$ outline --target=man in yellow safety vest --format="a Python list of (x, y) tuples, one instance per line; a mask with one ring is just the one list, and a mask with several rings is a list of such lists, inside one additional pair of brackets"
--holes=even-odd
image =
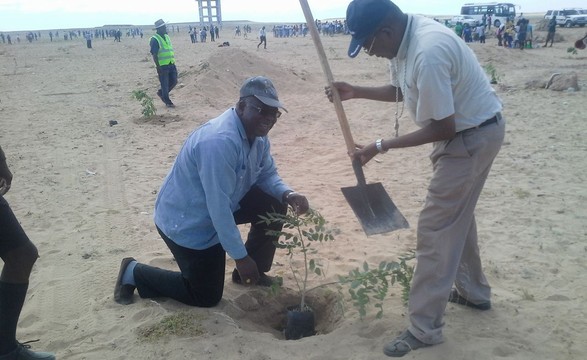
[(175, 63), (174, 53), (170, 38), (167, 32), (166, 24), (161, 18), (155, 22), (155, 30), (158, 32), (150, 38), (150, 49), (157, 71), (161, 87), (158, 91), (157, 94), (161, 100), (165, 103), (167, 107), (175, 107), (175, 106), (169, 97), (169, 92), (176, 86), (178, 75)]

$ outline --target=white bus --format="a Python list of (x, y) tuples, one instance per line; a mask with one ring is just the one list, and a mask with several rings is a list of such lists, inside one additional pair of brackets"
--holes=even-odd
[(484, 15), (488, 16), (491, 15), (492, 22), (492, 26), (499, 27), (502, 23), (506, 23), (508, 19), (514, 21), (516, 16), (515, 5), (511, 3), (502, 3), (492, 2), (490, 3), (466, 3), (461, 8), (461, 15), (467, 15), (476, 19), (477, 19), (480, 24)]

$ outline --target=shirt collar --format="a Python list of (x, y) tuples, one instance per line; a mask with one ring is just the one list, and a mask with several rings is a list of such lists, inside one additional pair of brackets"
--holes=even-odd
[(408, 19), (406, 27), (406, 31), (404, 33), (396, 58), (399, 60), (404, 60), (406, 57), (409, 46), (412, 36), (412, 24), (414, 20), (414, 19), (413, 15), (409, 14), (407, 14)]

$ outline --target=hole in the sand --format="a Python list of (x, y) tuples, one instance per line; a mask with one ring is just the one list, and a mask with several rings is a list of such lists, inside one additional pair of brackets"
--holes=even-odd
[[(247, 330), (266, 332), (273, 334), (277, 339), (285, 339), (284, 334), (284, 330), (286, 325), (287, 307), (292, 306), (299, 305), (299, 297), (297, 292), (290, 289), (282, 288), (277, 294), (273, 294), (268, 290), (255, 289), (246, 292), (240, 295), (233, 301), (235, 305), (244, 311), (243, 317), (240, 321), (240, 325)], [(324, 288), (314, 290), (307, 295), (306, 299), (306, 303), (313, 309), (315, 317), (315, 330), (317, 335), (326, 334), (334, 330), (343, 316), (343, 311), (340, 295), (336, 290)]]

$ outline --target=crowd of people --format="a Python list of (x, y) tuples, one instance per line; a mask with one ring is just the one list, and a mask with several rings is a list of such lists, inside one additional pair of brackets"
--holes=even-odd
[(202, 26), (200, 30), (196, 27), (188, 24), (188, 32), (190, 39), (192, 43), (197, 43), (199, 37), (199, 42), (203, 43), (207, 42), (208, 34), (210, 35), (210, 41), (213, 42), (220, 38), (220, 28), (216, 25), (212, 24), (208, 26)]
[[(522, 14), (516, 19), (511, 19), (497, 26), (492, 26), (492, 17), (484, 15), (482, 20), (475, 26), (468, 23), (457, 22), (454, 26), (455, 33), (467, 43), (477, 42), (485, 43), (487, 38), (494, 36), (498, 46), (523, 49), (533, 47), (533, 26)], [(104, 39), (111, 38), (115, 41), (120, 42), (124, 33), (127, 38), (144, 37), (143, 29), (136, 27), (125, 28), (105, 29), (75, 30), (61, 31), (61, 36), (64, 41), (73, 40), (80, 37), (88, 41), (88, 36), (92, 39)], [(199, 27), (192, 25), (187, 25), (187, 31), (192, 43), (204, 43), (208, 41), (214, 42), (219, 38), (222, 27), (214, 24), (210, 24)], [(304, 23), (299, 24), (277, 24), (272, 26), (271, 32), (275, 38), (283, 38), (305, 36), (309, 33), (308, 26)], [(333, 36), (339, 34), (349, 35), (349, 30), (345, 20), (320, 21), (316, 18), (315, 22), (318, 32), (323, 35)], [(554, 17), (547, 23), (548, 33), (544, 46), (554, 44), (554, 35), (556, 31), (556, 18)], [(247, 24), (242, 26), (236, 25), (234, 36), (247, 38), (253, 31), (252, 26)], [(0, 40), (4, 43), (12, 44), (13, 42), (20, 43), (20, 34), (13, 35), (0, 33)], [(40, 40), (42, 36), (40, 31), (26, 33), (25, 37), (27, 41), (32, 42)], [(50, 30), (48, 34), (50, 41), (60, 38), (60, 30)], [(171, 33), (182, 31), (180, 25), (167, 25)], [(446, 26), (452, 27), (447, 20), (443, 21)], [(266, 45), (266, 37), (264, 41), (260, 41)], [(436, 22), (442, 22), (435, 18)], [(260, 35), (256, 36), (260, 40)]]
[[(490, 32), (491, 26), (491, 22), (483, 22), (476, 26), (472, 26), (467, 23), (457, 22), (454, 28), (455, 33), (467, 43), (476, 42), (485, 43), (488, 35), (494, 35), (497, 42), (497, 46), (508, 48), (526, 49), (536, 47), (541, 45), (534, 43), (534, 27), (526, 17), (522, 14), (516, 19), (511, 19), (506, 22), (494, 27), (494, 31)], [(556, 31), (556, 16), (548, 20), (547, 31), (548, 31), (544, 47), (550, 42), (550, 48), (554, 42), (554, 35)], [(446, 21), (444, 24), (450, 27)]]
[[(120, 42), (122, 38), (123, 33), (120, 28), (114, 29), (102, 29), (71, 30), (66, 31), (52, 30), (46, 34), (51, 42), (59, 40), (61, 35), (63, 41), (71, 41), (80, 38), (87, 40), (88, 36), (92, 39), (104, 39), (111, 38), (115, 41)], [(143, 29), (136, 27), (125, 29), (127, 37), (133, 38), (138, 37), (143, 38)], [(30, 43), (41, 40), (42, 36), (42, 32), (38, 31), (33, 32), (27, 32), (25, 37)], [(10, 34), (0, 33), (0, 40), (4, 43), (12, 44), (12, 38)], [(20, 34), (16, 33), (16, 42), (20, 44)]]
[[(80, 30), (50, 30), (47, 34), (51, 42), (56, 41), (62, 38), (65, 41), (70, 41), (81, 37), (87, 41), (89, 36), (91, 40), (100, 39), (104, 40), (110, 38), (117, 42), (121, 41), (124, 34), (128, 38), (140, 37), (142, 39), (144, 35), (143, 29), (139, 27), (130, 27), (125, 29), (117, 28), (113, 29), (101, 28)], [(187, 24), (187, 32), (192, 43), (197, 43), (214, 42), (219, 39), (222, 28), (222, 24), (211, 24), (198, 27), (194, 25)], [(284, 38), (306, 36), (309, 31), (307, 24), (302, 23), (300, 24), (276, 24), (272, 26), (270, 31), (275, 38)], [(324, 21), (316, 20), (316, 25), (319, 33), (332, 36), (336, 34), (348, 34), (348, 29), (346, 26), (346, 21), (339, 20), (329, 21)], [(236, 26), (234, 36), (247, 38), (253, 32), (253, 28), (248, 24)], [(8, 34), (0, 33), (0, 40), (4, 43), (12, 44), (15, 35), (15, 42), (20, 43), (21, 39), (19, 34)], [(30, 42), (41, 40), (42, 35), (42, 31), (26, 32), (25, 38)], [(167, 28), (170, 33), (179, 33), (186, 30), (178, 25), (173, 25), (167, 24)], [(258, 29), (259, 32), (262, 29), (269, 33), (269, 28), (263, 26)], [(256, 37), (260, 40), (260, 34)]]
[(514, 21), (509, 20), (505, 24), (501, 24), (496, 30), (495, 34), (498, 41), (498, 46), (502, 46), (508, 48), (518, 48), (522, 50), (526, 48), (532, 48), (533, 31), (533, 27), (526, 18), (520, 17), (514, 25)]

